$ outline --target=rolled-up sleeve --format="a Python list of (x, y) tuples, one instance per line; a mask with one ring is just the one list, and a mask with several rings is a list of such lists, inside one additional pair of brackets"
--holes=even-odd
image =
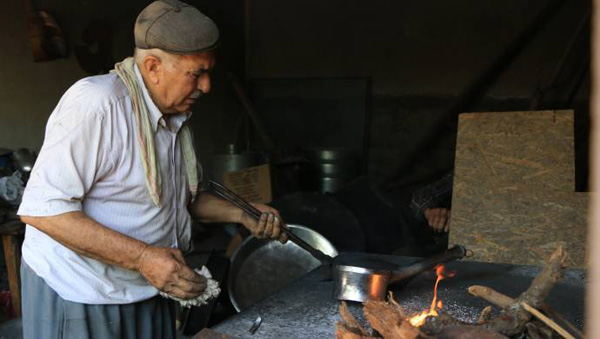
[(450, 208), (451, 206), (453, 182), (453, 171), (451, 171), (438, 180), (427, 185), (419, 189), (413, 193), (412, 200), (410, 204), (410, 207), (417, 219), (421, 221), (426, 221), (424, 214), (425, 210), (431, 208)]
[(81, 87), (70, 90), (62, 99), (50, 118), (47, 127), (44, 143), (31, 174), (25, 190), (18, 214), (28, 216), (52, 216), (74, 211), (82, 211), (82, 202), (98, 178), (102, 176), (110, 165), (109, 153), (105, 144), (107, 137), (103, 135), (103, 115), (98, 112), (98, 107), (90, 107), (89, 103), (82, 100), (83, 95)]

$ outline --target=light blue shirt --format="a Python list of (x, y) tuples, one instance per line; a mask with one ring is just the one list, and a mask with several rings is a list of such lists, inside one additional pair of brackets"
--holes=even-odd
[[(116, 74), (112, 74), (83, 78), (67, 90), (52, 113), (47, 124), (44, 142), (28, 182), (18, 214), (29, 216), (52, 216), (74, 211), (81, 211), (97, 222), (113, 230), (155, 246), (189, 249), (191, 234), (191, 217), (187, 209), (191, 197), (177, 133), (190, 114), (169, 115), (166, 120), (151, 99), (144, 85), (143, 91), (155, 133), (155, 147), (162, 179), (160, 207), (153, 203), (146, 185), (130, 98), (126, 87)], [(22, 251), (23, 260), (53, 289), (65, 300), (89, 304), (120, 304), (137, 302), (154, 296), (159, 292), (138, 272), (107, 264), (75, 253), (32, 226), (27, 225)], [(136, 73), (141, 85), (142, 79), (136, 65)]]

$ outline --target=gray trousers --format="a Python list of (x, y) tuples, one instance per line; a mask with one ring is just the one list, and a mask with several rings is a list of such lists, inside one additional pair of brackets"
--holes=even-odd
[(175, 327), (175, 306), (173, 302), (159, 296), (136, 303), (119, 305), (100, 305), (82, 304), (64, 300), (37, 275), (23, 260), (21, 270), (23, 329), (24, 338), (75, 338), (79, 339), (90, 338), (106, 339), (111, 338), (176, 338)]

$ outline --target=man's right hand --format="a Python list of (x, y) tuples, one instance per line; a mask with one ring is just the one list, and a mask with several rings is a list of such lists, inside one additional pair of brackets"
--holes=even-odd
[(194, 298), (202, 294), (206, 288), (206, 279), (187, 266), (180, 251), (172, 248), (147, 246), (139, 257), (138, 271), (154, 286), (161, 291), (182, 299), (189, 299)]

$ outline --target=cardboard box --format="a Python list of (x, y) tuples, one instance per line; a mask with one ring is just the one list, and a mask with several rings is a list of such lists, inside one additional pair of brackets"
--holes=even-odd
[(224, 185), (249, 202), (258, 203), (268, 203), (272, 201), (272, 193), (269, 164), (251, 167), (243, 170), (224, 173), (223, 178)]

